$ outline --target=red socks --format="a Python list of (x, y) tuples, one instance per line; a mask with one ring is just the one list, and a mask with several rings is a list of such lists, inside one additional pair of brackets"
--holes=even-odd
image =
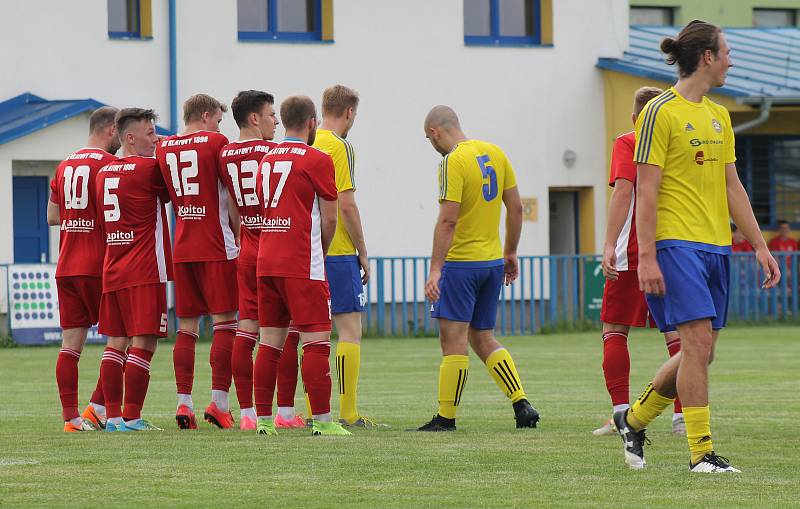
[(177, 390), (177, 394), (191, 394), (193, 383), (195, 352), (195, 346), (198, 335), (188, 331), (182, 330), (178, 330), (175, 343), (173, 350), (173, 360)]
[(213, 338), (209, 361), (211, 366), (212, 376), (212, 390), (216, 390), (228, 392), (230, 388), (232, 376), (232, 351), (238, 323), (236, 320), (215, 323), (213, 327)]
[(307, 392), (313, 416), (330, 413), (330, 403), (332, 382), (330, 376), (330, 340), (320, 340), (304, 343), (303, 348), (302, 373), (304, 386)]
[(79, 417), (78, 404), (78, 364), (81, 353), (75, 350), (65, 348), (61, 348), (59, 352), (56, 364), (56, 379), (62, 406), (62, 416), (64, 421)]
[[(680, 337), (668, 340), (666, 344), (670, 357), (672, 357), (682, 350), (681, 349)], [(674, 402), (674, 413), (682, 413), (682, 406), (679, 398), (676, 398)]]
[(279, 362), (278, 368), (277, 385), (277, 401), (278, 407), (294, 407), (294, 401), (298, 377), (298, 354), (297, 350), (299, 341), (299, 332), (292, 330), (288, 334)]
[(102, 377), (99, 376), (97, 382), (96, 387), (90, 398), (90, 402), (99, 405), (104, 406), (104, 400), (102, 384)]
[(267, 417), (272, 416), (273, 399), (278, 371), (278, 365), (281, 354), (281, 350), (276, 347), (260, 343), (255, 361), (253, 377), (254, 379), (254, 389), (256, 412), (257, 417)]
[(124, 409), (123, 418), (127, 421), (138, 419), (141, 417), (141, 411), (148, 389), (150, 378), (150, 362), (152, 358), (153, 352), (138, 348), (131, 347), (129, 350), (126, 369), (124, 376)]
[(123, 369), (125, 362), (125, 353), (110, 347), (106, 347), (104, 351), (101, 363), (100, 374), (102, 381), (107, 418), (121, 417), (122, 413), (121, 409), (123, 393)]
[(607, 332), (603, 334), (603, 370), (607, 389), (614, 406), (629, 403), (629, 385), (630, 361), (627, 343), (627, 334), (622, 332)]
[(258, 333), (244, 331), (240, 329), (236, 331), (236, 336), (233, 344), (232, 359), (232, 375), (235, 385), (237, 397), (241, 409), (253, 408), (253, 352), (258, 340)]

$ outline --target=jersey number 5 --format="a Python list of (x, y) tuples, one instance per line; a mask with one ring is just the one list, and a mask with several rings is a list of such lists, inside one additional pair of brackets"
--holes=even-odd
[[(484, 181), (482, 188), (483, 196), (486, 201), (491, 201), (497, 197), (498, 191), (497, 176), (495, 170), (490, 164), (490, 159), (488, 155), (482, 155), (477, 157), (477, 161), (480, 167)], [(485, 182), (487, 178), (489, 182)]]
[(104, 206), (110, 205), (112, 209), (104, 209), (104, 217), (106, 222), (114, 222), (120, 220), (120, 213), (119, 200), (116, 194), (112, 193), (111, 191), (118, 188), (120, 178), (117, 177), (113, 178), (106, 178), (104, 181)]
[(90, 167), (86, 165), (74, 167), (68, 166), (63, 171), (64, 182), (63, 186), (64, 196), (64, 205), (65, 209), (87, 209), (89, 200), (88, 187)]
[[(272, 168), (269, 162), (264, 162), (261, 169), (262, 173), (262, 190), (265, 208), (269, 207), (276, 208), (281, 196), (287, 179), (292, 167), (292, 161), (277, 161)], [(276, 187), (275, 192), (270, 202), (270, 177), (272, 172), (280, 174), (280, 179)]]
[(232, 181), (235, 196), (238, 206), (249, 206), (258, 205), (258, 197), (256, 191), (256, 183), (259, 161), (251, 160), (246, 160), (241, 162), (241, 168), (239, 168), (235, 162), (227, 163), (227, 169)]
[[(177, 197), (184, 196), (199, 195), (199, 183), (188, 180), (198, 175), (197, 154), (195, 150), (180, 151), (179, 155), (172, 153), (166, 153), (166, 162), (169, 167), (173, 186)], [(178, 159), (182, 163), (189, 163), (188, 165), (181, 168)]]

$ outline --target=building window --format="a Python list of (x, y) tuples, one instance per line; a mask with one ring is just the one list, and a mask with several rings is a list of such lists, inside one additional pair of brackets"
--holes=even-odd
[(757, 221), (766, 229), (776, 229), (778, 220), (784, 219), (792, 223), (794, 227), (800, 227), (800, 137), (750, 136), (738, 136), (737, 141), (737, 168), (740, 178), (748, 193)]
[(332, 0), (237, 0), (238, 40), (283, 41), (332, 41)]
[(783, 9), (755, 8), (753, 11), (753, 27), (779, 27), (796, 26), (797, 20), (797, 9)]
[(467, 45), (552, 45), (552, 0), (464, 0), (464, 40)]
[(121, 39), (147, 39), (152, 38), (152, 19), (151, 0), (107, 0), (108, 30), (108, 34), (110, 38)]
[(631, 25), (670, 26), (674, 24), (674, 17), (675, 9), (672, 7), (652, 7), (630, 6), (630, 19), (629, 21)]

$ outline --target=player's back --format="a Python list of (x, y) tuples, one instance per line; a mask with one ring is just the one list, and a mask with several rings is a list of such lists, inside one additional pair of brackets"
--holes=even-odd
[(95, 186), (98, 170), (115, 159), (113, 155), (101, 149), (93, 148), (83, 148), (70, 155), (57, 166), (54, 178), (51, 183), (51, 201), (59, 205), (60, 231), (59, 249), (60, 253), (56, 273), (56, 277), (73, 276), (101, 276), (105, 245), (104, 239), (96, 213)]
[(635, 132), (632, 131), (618, 136), (613, 144), (609, 183), (610, 187), (615, 187), (617, 179), (627, 180), (632, 183), (630, 202), (626, 218), (616, 244), (616, 270), (636, 270), (638, 266), (638, 240), (635, 221), (637, 167), (633, 159), (635, 148)]
[(162, 175), (168, 187), (176, 218), (174, 252), (175, 262), (221, 261), (234, 259), (239, 254), (228, 216), (228, 192), (221, 181), (222, 175), (219, 166), (219, 152), (229, 142), (224, 135), (216, 132), (199, 131), (194, 133), (168, 137), (158, 143), (156, 154)]
[[(351, 144), (331, 130), (317, 129), (314, 143), (314, 147), (330, 155), (334, 163), (336, 184), (338, 192), (343, 192), (356, 189), (355, 180), (355, 152)], [(339, 209), (337, 213), (337, 226), (335, 234), (328, 252), (329, 256), (346, 255), (354, 255), (358, 252), (346, 228)]]
[(321, 219), (319, 199), (332, 201), (337, 199), (333, 163), (330, 156), (299, 141), (285, 141), (275, 147), (262, 159), (256, 188), (262, 203), (263, 227), (260, 237), (257, 267), (257, 276), (275, 276), (325, 280), (324, 257), (321, 240)]
[(98, 212), (103, 221), (105, 234), (106, 252), (104, 263), (103, 291), (106, 292), (146, 284), (166, 282), (171, 274), (171, 255), (169, 233), (164, 205), (170, 198), (155, 158), (131, 156), (118, 159), (100, 170), (97, 181), (97, 198), (100, 205)]
[(243, 141), (234, 141), (224, 146), (220, 152), (219, 161), (220, 167), (223, 171), (223, 181), (238, 210), (241, 219), (239, 264), (256, 265), (259, 239), (263, 222), (259, 197), (256, 184), (260, 161), (277, 143), (265, 140), (255, 139)]
[(516, 186), (516, 178), (512, 167), (503, 151), (494, 144), (478, 140), (467, 140), (458, 144), (443, 160), (439, 168), (440, 190), (439, 200), (460, 202), (460, 210), (452, 243), (446, 260), (455, 261), (481, 261), (502, 259), (499, 231), (503, 191)]

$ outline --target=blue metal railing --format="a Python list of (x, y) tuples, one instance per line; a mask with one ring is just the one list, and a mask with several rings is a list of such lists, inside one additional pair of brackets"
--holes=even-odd
[[(497, 332), (502, 335), (517, 334), (534, 334), (546, 329), (579, 323), (599, 322), (603, 277), (599, 270), (600, 257), (596, 255), (555, 255), (551, 256), (525, 256), (519, 258), (519, 279), (501, 291), (497, 319)], [(366, 288), (367, 305), (363, 318), (364, 328), (373, 334), (395, 336), (432, 334), (437, 332), (436, 320), (430, 319), (430, 303), (425, 300), (424, 287), (430, 261), (429, 257), (371, 257), (371, 279)], [(739, 253), (731, 255), (731, 274), (729, 290), (729, 321), (769, 321), (800, 318), (798, 307), (798, 273), (800, 252), (774, 254), (784, 275), (778, 287), (771, 290), (760, 289), (763, 276), (752, 253)]]

